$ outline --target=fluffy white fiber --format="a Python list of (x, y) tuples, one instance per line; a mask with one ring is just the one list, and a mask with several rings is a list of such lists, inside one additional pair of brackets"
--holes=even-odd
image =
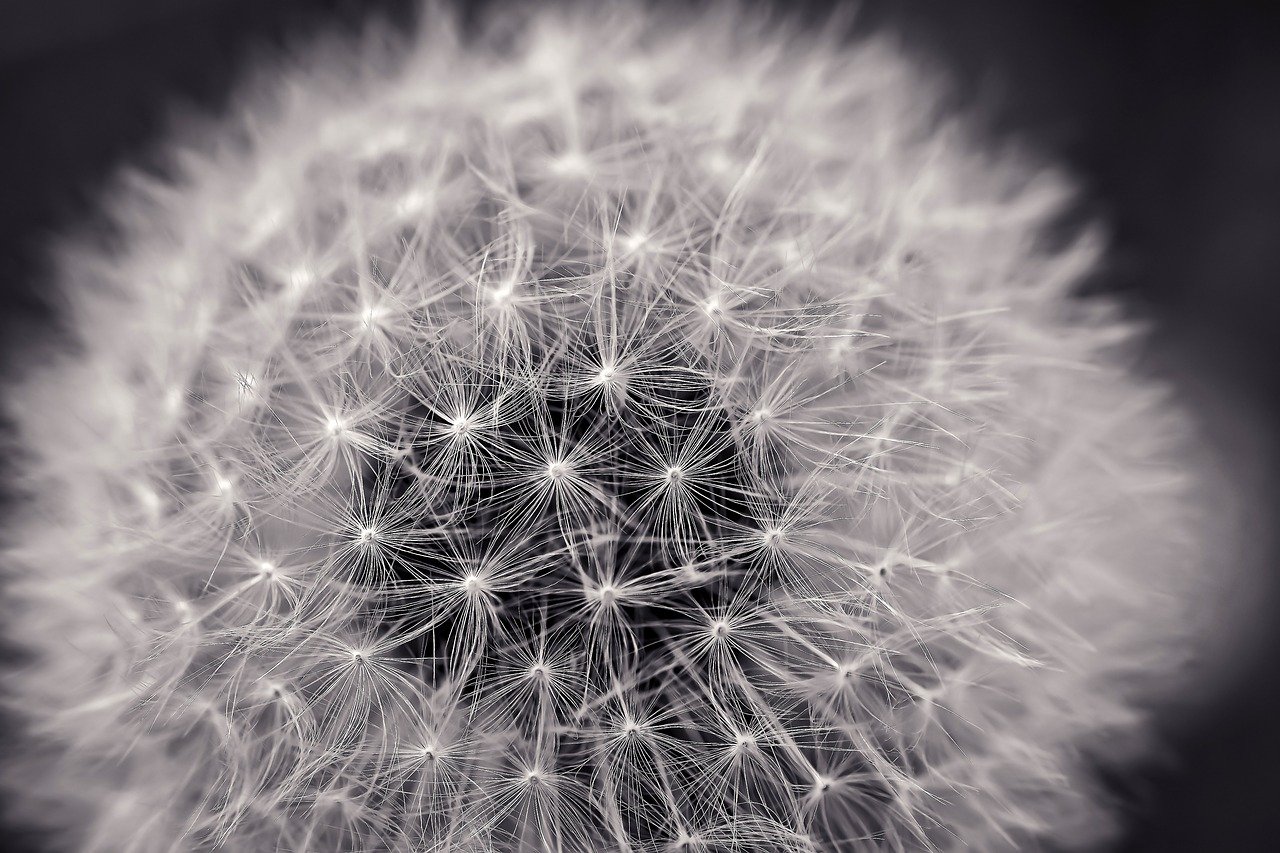
[(1183, 653), (1178, 593), (1195, 567), (1180, 424), (1159, 389), (1128, 375), (1129, 329), (1110, 305), (1071, 294), (1098, 261), (1096, 239), (1054, 245), (1043, 234), (1071, 197), (1065, 181), (1007, 155), (986, 155), (937, 109), (937, 91), (887, 43), (812, 32), (733, 6), (685, 18), (614, 4), (504, 14), (471, 40), (434, 9), (411, 44), (318, 49), (243, 101), (237, 115), (175, 147), (169, 176), (143, 179), (108, 202), (120, 233), (110, 246), (65, 246), (61, 286), (75, 345), (35, 366), (6, 399), (20, 447), (19, 514), (8, 523), (8, 638), (29, 657), (6, 681), (27, 742), (5, 774), (22, 816), (55, 828), (66, 849), (90, 851), (697, 851), (993, 850), (1089, 846), (1111, 830), (1092, 772), (1142, 731), (1138, 702), (1161, 692)]

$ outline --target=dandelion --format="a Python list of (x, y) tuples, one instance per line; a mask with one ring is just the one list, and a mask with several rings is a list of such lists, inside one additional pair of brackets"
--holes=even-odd
[[(369, 56), (278, 71), (277, 96), (243, 103), (219, 143), (182, 150), (173, 175), (113, 201), (122, 236), (114, 248), (65, 252), (76, 349), (35, 368), (6, 397), (23, 453), (24, 510), (7, 524), (6, 562), (16, 600), (6, 634), (31, 659), (8, 682), (31, 737), (4, 778), (25, 813), (56, 829), (68, 851), (691, 851), (994, 850), (1094, 843), (1109, 826), (1089, 765), (1107, 761), (1102, 745), (1139, 727), (1138, 699), (1168, 683), (1172, 651), (1192, 642), (1178, 593), (1197, 564), (1178, 413), (1126, 366), (1129, 333), (1112, 306), (1071, 292), (1098, 252), (1087, 238), (1061, 247), (1035, 239), (1062, 210), (1064, 181), (962, 144), (939, 108), (938, 88), (883, 42), (775, 21), (727, 4), (677, 22), (625, 2), (516, 13), (466, 38), (433, 6), (393, 69)], [(82, 262), (110, 287), (74, 288)]]

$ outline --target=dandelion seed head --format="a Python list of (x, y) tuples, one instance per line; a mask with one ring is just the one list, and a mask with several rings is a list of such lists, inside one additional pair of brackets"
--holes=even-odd
[(600, 851), (1025, 849), (1108, 824), (1089, 767), (1138, 725), (1134, 696), (1172, 684), (1174, 650), (1194, 645), (1185, 611), (1199, 554), (1178, 413), (1124, 361), (1131, 334), (1110, 305), (1073, 294), (1096, 261), (1097, 245), (1037, 239), (1059, 220), (1070, 185), (1024, 161), (985, 154), (952, 130), (943, 95), (886, 41), (768, 25), (743, 6), (692, 13), (679, 26), (637, 2), (528, 10), (466, 33), (436, 16), (394, 56), (324, 53), (242, 103), (223, 131), (182, 143), (179, 174), (116, 200), (121, 240), (66, 252), (78, 347), (9, 391), (27, 482), (39, 484), (5, 548), (19, 600), (6, 634), (41, 664), (12, 674), (41, 778), (6, 776), (28, 811), (62, 815), (100, 850)]

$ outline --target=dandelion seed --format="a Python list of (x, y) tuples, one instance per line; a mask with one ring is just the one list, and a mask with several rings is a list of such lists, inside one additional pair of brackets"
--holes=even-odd
[(617, 601), (618, 595), (618, 591), (616, 587), (611, 584), (605, 583), (594, 589), (590, 590), (590, 598), (598, 600), (603, 607), (608, 608), (612, 608)]
[(772, 527), (763, 531), (761, 535), (761, 539), (764, 545), (769, 548), (775, 548), (785, 543), (787, 536), (786, 532), (783, 528)]
[(589, 174), (591, 169), (590, 162), (581, 151), (567, 151), (553, 159), (550, 166), (552, 173), (562, 177), (583, 177)]
[(376, 304), (372, 304), (363, 308), (360, 314), (361, 323), (364, 328), (372, 330), (378, 327), (383, 319), (387, 317), (389, 313), (388, 309), (384, 306)]
[(229, 498), (233, 496), (234, 492), (234, 481), (221, 473), (215, 473), (213, 476), (213, 482), (214, 494), (220, 497)]
[[(238, 372), (235, 377), (238, 395), (242, 400), (256, 396), (258, 380), (253, 373), (245, 372)], [(175, 407), (181, 404), (175, 402)]]
[(511, 299), (514, 293), (515, 287), (514, 283), (507, 283), (498, 287), (489, 289), (488, 296), (491, 303), (496, 307), (501, 307), (506, 305)]
[(182, 413), (185, 401), (185, 394), (183, 388), (169, 388), (165, 393), (163, 405), (166, 413), (171, 417), (177, 417)]
[(275, 204), (267, 206), (260, 215), (249, 225), (246, 243), (251, 247), (255, 247), (266, 241), (279, 232), (285, 224), (287, 216), (287, 212), (282, 205)]
[(620, 238), (619, 243), (624, 255), (633, 255), (645, 249), (649, 242), (650, 236), (642, 232), (633, 233)]
[(714, 148), (707, 151), (702, 160), (705, 169), (711, 174), (722, 177), (727, 176), (733, 172), (735, 165), (733, 158), (723, 148)]
[(315, 274), (308, 266), (298, 266), (291, 269), (288, 273), (286, 278), (288, 286), (290, 292), (296, 294), (300, 293), (309, 289), (316, 283), (317, 279)]
[(460, 440), (468, 437), (473, 434), (477, 427), (477, 423), (472, 415), (464, 414), (460, 414), (452, 419), (444, 432), (452, 438)]
[(399, 198), (395, 204), (395, 212), (398, 217), (403, 218), (419, 214), (427, 208), (430, 196), (419, 190), (411, 190)]

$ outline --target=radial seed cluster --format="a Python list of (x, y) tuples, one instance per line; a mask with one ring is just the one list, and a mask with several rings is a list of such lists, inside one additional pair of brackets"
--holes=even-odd
[(726, 7), (676, 25), (624, 4), (535, 13), (467, 40), (437, 14), (387, 63), (377, 40), (353, 56), (323, 48), (246, 101), (241, 115), (176, 151), (171, 175), (142, 179), (114, 205), (120, 236), (110, 247), (68, 246), (63, 255), (76, 352), (38, 369), (10, 397), (30, 500), (10, 530), (11, 637), (31, 658), (9, 683), (32, 743), (8, 783), (71, 849), (101, 851), (709, 851), (994, 850), (1091, 843), (1107, 830), (1087, 769), (1091, 746), (1138, 723), (1129, 693), (1168, 666), (1165, 589), (1184, 567), (1176, 427), (1157, 390), (1128, 377), (1119, 351), (1130, 335), (1109, 306), (1070, 295), (1096, 258), (1092, 239), (1055, 247), (1041, 236), (1070, 193), (1059, 177), (981, 152), (937, 110), (935, 90), (885, 42), (810, 33)]

